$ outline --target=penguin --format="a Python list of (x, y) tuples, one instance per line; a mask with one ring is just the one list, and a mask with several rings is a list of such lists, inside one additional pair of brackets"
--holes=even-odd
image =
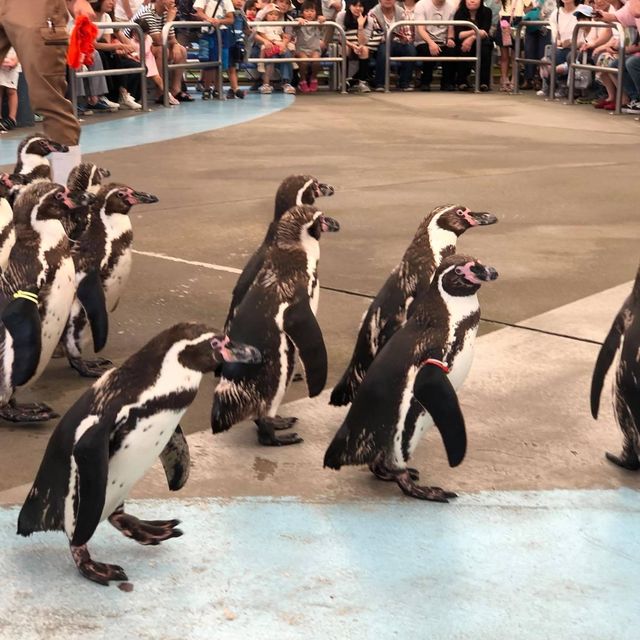
[[(150, 194), (133, 190), (125, 185), (111, 183), (100, 187), (93, 205), (88, 227), (71, 249), (79, 289), (83, 285), (88, 289), (94, 289), (96, 298), (103, 294), (107, 312), (113, 312), (117, 306), (129, 276), (131, 267), (133, 234), (129, 211), (133, 205), (158, 202), (158, 198)], [(101, 358), (89, 361), (82, 358), (82, 352), (88, 340), (89, 316), (81, 300), (74, 300), (65, 329), (62, 341), (71, 367), (84, 377), (98, 377), (112, 365), (111, 361)], [(96, 335), (92, 328), (95, 352), (99, 352), (106, 342), (107, 335)], [(103, 324), (97, 324), (100, 329), (104, 328)]]
[(99, 523), (106, 519), (126, 536), (144, 545), (156, 545), (165, 540), (182, 535), (177, 520), (155, 521), (140, 520), (124, 511), (124, 502), (132, 489), (160, 455), (170, 489), (176, 491), (186, 484), (189, 473), (189, 449), (179, 422), (194, 399), (204, 373), (211, 372), (219, 361), (256, 363), (260, 360), (260, 353), (252, 347), (231, 342), (227, 337), (202, 324), (182, 323), (163, 331), (117, 368), (109, 370), (80, 397), (59, 422), (51, 437), (33, 485), (19, 514), (17, 533), (26, 537), (37, 531), (63, 530), (69, 538), (72, 557), (81, 575), (102, 585), (129, 579), (121, 567), (91, 560), (87, 545)]
[(8, 263), (11, 250), (15, 243), (16, 238), (13, 220), (13, 211), (9, 200), (13, 183), (8, 174), (2, 173), (0, 176), (0, 271), (4, 270)]
[[(97, 196), (104, 178), (110, 177), (110, 172), (106, 169), (99, 167), (93, 163), (83, 162), (72, 169), (67, 180), (67, 188), (70, 193), (81, 192), (86, 192)], [(74, 217), (68, 218), (63, 218), (62, 223), (69, 238), (73, 243), (78, 241), (80, 237), (87, 229), (91, 213), (90, 208), (86, 207), (83, 215), (79, 215), (76, 208)]]
[(273, 241), (266, 251), (264, 262), (253, 284), (238, 307), (229, 327), (228, 334), (232, 340), (252, 344), (262, 353), (264, 364), (260, 367), (236, 367), (224, 362), (221, 369), (221, 379), (214, 392), (211, 421), (213, 434), (228, 430), (234, 424), (246, 418), (254, 418), (258, 431), (258, 443), (267, 446), (292, 445), (303, 441), (296, 433), (278, 437), (274, 431), (292, 427), (298, 419), (278, 417), (277, 411), (292, 377), (296, 349), (304, 368), (310, 398), (318, 395), (325, 386), (327, 374), (327, 354), (321, 330), (310, 306), (309, 283), (312, 277), (309, 272), (309, 258), (319, 256), (319, 240), (323, 232), (339, 231), (339, 223), (308, 204), (289, 209), (277, 223)]
[[(240, 304), (254, 281), (262, 266), (269, 246), (273, 243), (278, 222), (283, 214), (292, 207), (305, 204), (312, 205), (319, 196), (332, 196), (335, 191), (333, 186), (319, 182), (316, 178), (308, 175), (293, 175), (284, 179), (276, 193), (273, 219), (269, 226), (265, 237), (262, 243), (246, 264), (232, 292), (232, 299), (225, 323), (225, 329), (229, 326), (237, 308)], [(310, 283), (310, 287), (312, 291), (312, 309), (317, 313), (319, 293), (319, 282), (316, 273)]]
[[(37, 380), (44, 370), (63, 331), (75, 293), (75, 274), (68, 241), (60, 220), (73, 208), (86, 205), (92, 196), (88, 194), (75, 194), (72, 201), (65, 187), (43, 180), (28, 185), (17, 198), (14, 210), (17, 241), (11, 252), (9, 262), (0, 282), (0, 293), (7, 297), (20, 288), (32, 285), (38, 289), (39, 309), (41, 328), (41, 344), (40, 355), (35, 372), (17, 388), (30, 385)], [(12, 397), (8, 404), (0, 407), (0, 417), (16, 422), (49, 420), (57, 414), (44, 404), (18, 405)], [(94, 304), (90, 291), (79, 290), (78, 294), (93, 317)], [(0, 377), (8, 373), (3, 370), (8, 353), (5, 345), (5, 358), (0, 364)]]
[(327, 450), (323, 466), (338, 470), (342, 465), (367, 464), (375, 476), (383, 480), (395, 481), (406, 495), (419, 499), (446, 502), (457, 495), (437, 487), (419, 486), (414, 482), (420, 478), (417, 470), (406, 467), (425, 430), (434, 423), (442, 436), (450, 466), (455, 467), (463, 461), (466, 451), (466, 434), (464, 420), (456, 394), (470, 370), (480, 313), (477, 292), (481, 284), (498, 278), (496, 270), (469, 256), (455, 255), (444, 258), (435, 273), (430, 288), (417, 299), (414, 313), (404, 326), (393, 335), (372, 363), (348, 412), (344, 421)]
[(458, 237), (469, 228), (497, 223), (496, 215), (484, 212), (473, 212), (463, 205), (443, 205), (432, 210), (423, 220), (399, 264), (395, 267), (363, 316), (352, 357), (345, 371), (331, 393), (329, 404), (336, 406), (346, 405), (352, 401), (365, 374), (377, 354), (394, 333), (405, 324), (407, 317), (411, 312), (411, 304), (420, 290), (428, 288), (434, 273), (444, 257), (455, 254)]
[(640, 347), (640, 268), (639, 266), (631, 293), (626, 299), (618, 312), (599, 352), (593, 372), (590, 393), (591, 412), (594, 419), (598, 418), (601, 392), (606, 375), (618, 351), (620, 351), (613, 387), (613, 402), (615, 418), (623, 434), (623, 448), (619, 456), (606, 451), (606, 458), (611, 462), (625, 469), (636, 471), (640, 469), (640, 365), (637, 360)]
[(17, 149), (17, 162), (12, 173), (24, 176), (24, 185), (38, 179), (51, 180), (51, 170), (49, 161), (46, 156), (53, 152), (68, 152), (68, 147), (58, 143), (40, 134), (32, 134), (21, 141)]

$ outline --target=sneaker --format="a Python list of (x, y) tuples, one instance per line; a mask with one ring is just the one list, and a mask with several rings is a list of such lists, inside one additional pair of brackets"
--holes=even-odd
[(259, 87), (259, 92), (262, 94), (270, 94), (274, 91), (272, 86), (267, 84), (264, 84)]
[(79, 104), (77, 111), (77, 117), (80, 117), (89, 116), (94, 114), (93, 110), (85, 106), (80, 106)]
[(568, 97), (568, 89), (565, 87), (561, 87), (557, 89), (556, 90), (554, 94), (554, 98), (559, 99), (565, 98)]
[(95, 104), (91, 104), (91, 108), (94, 112), (99, 113), (104, 113), (108, 112), (111, 113), (117, 111), (119, 108), (119, 104), (114, 107), (109, 106), (103, 99), (99, 99)]
[(236, 97), (236, 95), (233, 89), (229, 88), (226, 93), (226, 99), (235, 99)]
[(536, 91), (536, 95), (539, 96), (545, 96), (547, 95), (547, 91), (543, 89), (539, 89), (541, 90)]
[(6, 118), (0, 119), (0, 131), (6, 132), (15, 129), (17, 126), (17, 122), (13, 119), (8, 117)]
[(368, 93), (372, 91), (366, 81), (359, 81), (358, 86), (357, 84), (356, 90), (360, 93)]
[(296, 93), (296, 89), (290, 84), (289, 83), (285, 83), (282, 87), (284, 93), (287, 94), (294, 94)]
[(202, 100), (208, 100), (212, 98), (213, 90), (212, 88), (207, 88), (202, 90)]
[(119, 104), (115, 102), (109, 100), (106, 96), (101, 96), (100, 101), (104, 103), (115, 111), (119, 110)]
[(142, 106), (134, 100), (132, 96), (128, 92), (124, 92), (126, 93), (121, 94), (119, 101), (119, 106), (121, 109), (140, 110), (142, 109)]
[(632, 100), (627, 104), (622, 106), (621, 111), (626, 114), (636, 115), (640, 115), (640, 100)]
[(399, 87), (400, 91), (405, 92), (412, 92), (414, 91), (414, 87), (410, 85), (409, 86)]
[(309, 84), (309, 91), (312, 92), (317, 92), (318, 90), (318, 83), (317, 79), (313, 79)]
[(384, 86), (376, 86), (374, 90), (376, 92), (384, 92), (385, 90)]
[(309, 86), (306, 80), (302, 80), (299, 84), (299, 89), (301, 93), (308, 93), (310, 90)]
[(240, 99), (244, 99), (246, 94), (246, 92), (245, 91), (241, 89), (237, 89), (235, 92), (235, 97)]
[(480, 92), (489, 92), (490, 89), (488, 85), (484, 84), (481, 84), (479, 88)]

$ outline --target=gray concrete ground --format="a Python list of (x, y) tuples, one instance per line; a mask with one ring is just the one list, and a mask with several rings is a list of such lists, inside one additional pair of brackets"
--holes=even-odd
[[(498, 268), (500, 279), (480, 291), (483, 317), (494, 321), (531, 324), (575, 336), (601, 340), (626, 291), (625, 287), (587, 298), (632, 279), (638, 260), (637, 177), (640, 128), (630, 117), (610, 117), (591, 108), (545, 103), (526, 96), (437, 94), (374, 94), (358, 97), (327, 95), (298, 98), (292, 107), (268, 117), (218, 131), (130, 149), (94, 154), (88, 158), (110, 169), (115, 179), (160, 196), (160, 204), (133, 210), (136, 250), (240, 269), (261, 238), (272, 213), (273, 196), (281, 179), (290, 173), (308, 172), (336, 186), (336, 195), (320, 205), (342, 223), (341, 233), (322, 239), (321, 284), (373, 295), (400, 257), (423, 215), (435, 206), (453, 201), (498, 215), (499, 225), (469, 232), (459, 242), (460, 249)], [(480, 338), (472, 373), (460, 396), (472, 436), (468, 460), (458, 470), (448, 471), (434, 433), (420, 450), (417, 462), (428, 473), (429, 481), (468, 491), (483, 489), (639, 486), (637, 479), (602, 462), (603, 448), (618, 449), (619, 439), (609, 411), (595, 424), (588, 415), (588, 383), (597, 345), (510, 328)], [(286, 408), (304, 418), (299, 430), (306, 443), (280, 450), (257, 447), (253, 426), (241, 425), (215, 439), (208, 431), (212, 380), (207, 380), (183, 424), (193, 436), (194, 477), (183, 495), (295, 495), (311, 500), (394, 494), (397, 489), (372, 483), (362, 470), (322, 471), (321, 456), (344, 412), (323, 405), (323, 397)], [(236, 275), (228, 272), (136, 254), (129, 288), (113, 317), (109, 344), (103, 354), (119, 363), (161, 329), (181, 320), (203, 320), (221, 326)], [(0, 504), (19, 501), (36, 470), (54, 422), (38, 425), (0, 425)], [(319, 315), (330, 357), (329, 386), (338, 378), (349, 357), (366, 298), (324, 290)], [(63, 413), (88, 384), (56, 359), (39, 382), (20, 397), (49, 402)], [(165, 491), (156, 473), (140, 488), (140, 495), (159, 495)], [(305, 394), (299, 382), (286, 397), (295, 401)], [(483, 335), (500, 326), (484, 322)], [(574, 306), (540, 315), (584, 298)]]

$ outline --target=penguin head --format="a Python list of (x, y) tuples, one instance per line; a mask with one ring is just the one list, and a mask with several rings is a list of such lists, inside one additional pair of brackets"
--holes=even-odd
[(83, 162), (72, 169), (67, 180), (67, 187), (71, 192), (78, 191), (88, 191), (91, 193), (96, 193), (98, 192), (103, 179), (110, 176), (110, 172), (106, 169), (99, 167), (92, 163), (87, 163)]
[(436, 271), (433, 282), (437, 284), (438, 288), (450, 295), (459, 297), (472, 295), (479, 289), (483, 282), (487, 282), (497, 279), (499, 273), (492, 267), (486, 266), (475, 258), (465, 255), (455, 254), (444, 259)]
[(298, 206), (305, 204), (312, 205), (317, 197), (333, 195), (334, 191), (333, 186), (319, 182), (314, 176), (300, 174), (290, 176), (284, 179), (277, 191), (275, 202), (274, 221), (279, 220), (282, 215), (291, 207)]
[(60, 220), (75, 208), (88, 205), (95, 199), (94, 195), (83, 192), (70, 193), (64, 186), (45, 180), (38, 180), (31, 183), (21, 190), (14, 204), (14, 221), (18, 224), (22, 224), (34, 226), (38, 221), (51, 220)]
[(41, 156), (46, 156), (52, 152), (68, 152), (68, 146), (60, 144), (44, 136), (38, 134), (34, 134), (22, 140), (17, 149), (18, 159), (22, 159), (23, 155), (29, 154)]
[(471, 227), (477, 226), (490, 225), (497, 222), (497, 218), (492, 214), (485, 212), (474, 212), (462, 205), (444, 205), (433, 210), (426, 219), (430, 224), (434, 219), (437, 227), (446, 231), (452, 232), (459, 236)]
[(308, 205), (303, 205), (290, 208), (281, 218), (276, 229), (276, 243), (281, 246), (296, 244), (300, 242), (304, 243), (306, 238), (310, 236), (316, 240), (319, 240), (323, 232), (335, 232), (340, 229), (340, 225), (336, 220), (325, 215), (315, 207)]
[(234, 363), (260, 363), (262, 359), (260, 351), (254, 347), (244, 344), (231, 341), (225, 334), (218, 334), (203, 333), (201, 339), (195, 340), (181, 351), (179, 355), (179, 360), (182, 365), (193, 370), (204, 373), (214, 371), (221, 362)]
[(123, 214), (128, 214), (132, 206), (140, 204), (148, 204), (158, 202), (158, 198), (151, 194), (144, 192), (136, 191), (125, 185), (115, 183), (111, 183), (101, 187), (98, 193), (99, 197), (104, 198), (104, 210), (107, 215), (118, 213)]

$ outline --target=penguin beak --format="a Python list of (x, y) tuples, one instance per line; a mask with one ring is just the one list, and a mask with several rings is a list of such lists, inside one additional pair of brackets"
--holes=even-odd
[(7, 173), (0, 173), (0, 184), (4, 185), (5, 187), (9, 189), (13, 187), (14, 185), (13, 181), (11, 180), (11, 176)]
[(133, 205), (138, 204), (147, 204), (156, 203), (160, 200), (156, 196), (145, 192), (132, 191), (128, 198), (129, 204)]
[(60, 144), (52, 140), (47, 140), (46, 145), (50, 152), (69, 152), (69, 147), (65, 145)]
[(322, 232), (335, 232), (339, 231), (340, 227), (339, 223), (334, 219), (328, 216), (322, 215), (321, 218), (321, 226)]
[(69, 192), (68, 197), (72, 202), (74, 207), (77, 206), (87, 206), (94, 203), (96, 201), (96, 197), (94, 194), (84, 191), (77, 191), (73, 192)]
[(489, 267), (477, 262), (471, 267), (471, 271), (478, 280), (486, 282), (495, 280), (498, 278), (498, 274), (497, 270), (492, 267)]
[(316, 188), (316, 197), (325, 196), (330, 196), (334, 195), (335, 191), (334, 187), (331, 185), (323, 183), (317, 183)]
[(496, 216), (490, 213), (486, 212), (471, 212), (470, 214), (476, 225), (488, 225), (495, 224), (498, 220)]
[(216, 336), (211, 341), (211, 345), (215, 353), (221, 357), (225, 362), (232, 363), (252, 363), (256, 364), (262, 362), (262, 357), (260, 351), (252, 346), (241, 343), (234, 343), (226, 336)]

